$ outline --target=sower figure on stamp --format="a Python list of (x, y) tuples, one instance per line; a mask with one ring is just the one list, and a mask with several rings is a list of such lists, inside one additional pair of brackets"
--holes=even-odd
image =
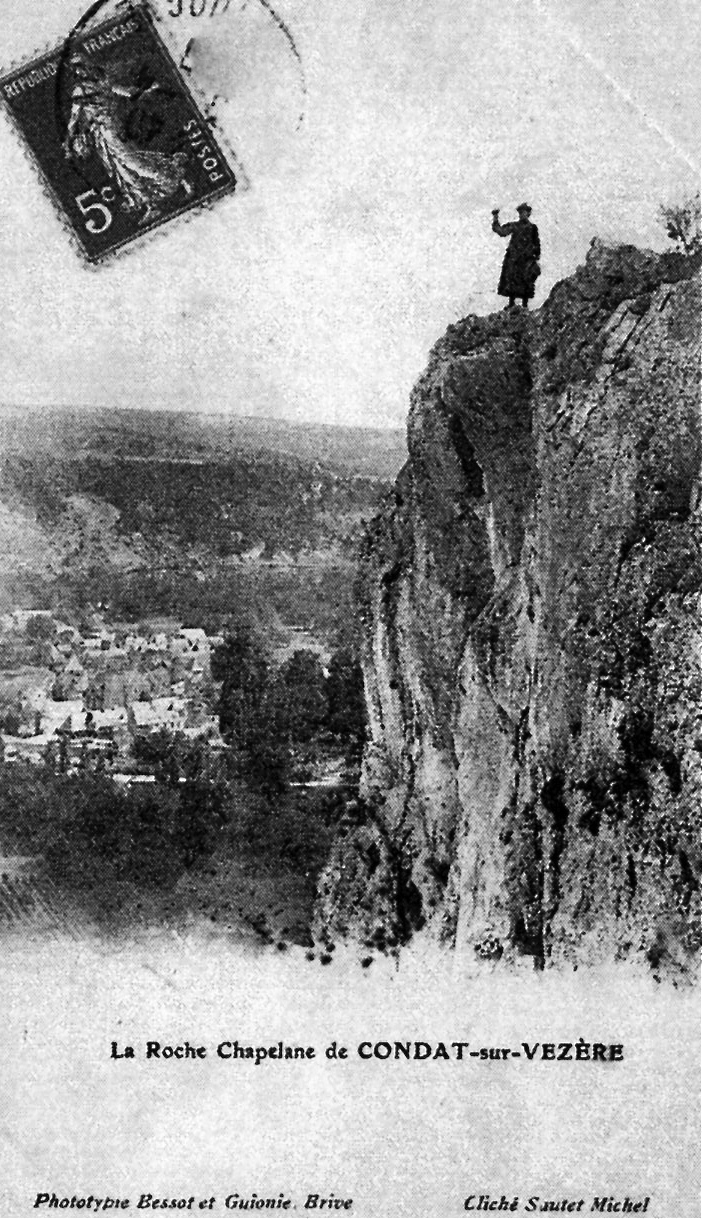
[(531, 207), (524, 202), (517, 209), (519, 220), (500, 225), (499, 218), (499, 208), (492, 211), (492, 230), (502, 237), (511, 237), (504, 259), (498, 289), (498, 294), (509, 297), (508, 309), (514, 307), (516, 298), (520, 297), (523, 308), (528, 308), (528, 300), (534, 296), (535, 283), (540, 273), (539, 259), (541, 254), (538, 227), (530, 221)]
[(172, 154), (140, 147), (125, 137), (124, 117), (120, 111), (120, 102), (145, 96), (156, 88), (154, 83), (146, 91), (119, 83), (104, 66), (91, 62), (85, 57), (76, 53), (69, 62), (74, 74), (69, 123), (64, 148), (67, 156), (82, 159), (94, 152), (120, 192), (124, 209), (128, 211), (142, 211), (141, 224), (160, 214), (161, 206), (181, 191), (189, 198), (194, 191), (185, 171), (186, 154), (180, 150)]

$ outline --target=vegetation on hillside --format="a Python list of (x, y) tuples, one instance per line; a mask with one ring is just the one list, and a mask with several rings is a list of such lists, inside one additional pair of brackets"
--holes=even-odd
[(184, 547), (205, 547), (211, 555), (222, 558), (243, 553), (260, 545), (266, 554), (339, 546), (347, 551), (354, 545), (362, 515), (372, 511), (379, 495), (376, 481), (360, 477), (342, 477), (295, 460), (264, 454), (257, 457), (234, 456), (225, 461), (152, 461), (148, 459), (57, 459), (46, 455), (12, 454), (0, 461), (0, 485), (4, 499), (21, 503), (35, 512), (41, 524), (55, 527), (73, 495), (95, 496), (118, 510), (120, 529), (124, 535), (139, 534), (152, 541), (161, 534)]
[[(382, 480), (319, 468), (319, 464), (276, 453), (238, 454), (200, 460), (120, 456), (68, 455), (58, 451), (8, 451), (0, 460), (0, 501), (16, 516), (15, 563), (9, 547), (0, 585), (0, 610), (32, 605), (56, 609), (69, 617), (99, 607), (113, 620), (139, 621), (160, 614), (195, 624), (222, 623), (233, 610), (244, 605), (257, 621), (276, 620), (301, 626), (330, 641), (337, 623), (349, 617), (351, 584), (359, 537), (388, 485)], [(34, 520), (41, 531), (41, 547), (32, 532)]]
[(302, 771), (325, 750), (343, 754), (350, 763), (359, 761), (365, 729), (365, 709), (362, 698), (362, 681), (359, 663), (350, 649), (340, 648), (333, 656), (327, 677), (315, 652), (298, 650), (281, 666), (272, 665), (263, 640), (249, 622), (236, 620), (229, 625), (222, 644), (212, 654), (212, 675), (220, 690), (217, 707), (222, 735), (231, 747), (235, 771), (255, 788), (273, 796), (284, 789), (294, 764)]
[(218, 751), (181, 733), (160, 732), (137, 740), (138, 761), (153, 771), (154, 783), (125, 788), (112, 780), (102, 760), (82, 762), (75, 773), (48, 749), (44, 766), (5, 764), (0, 751), (0, 841), (5, 852), (44, 857), (54, 877), (74, 893), (105, 884), (127, 883), (153, 892), (169, 890), (185, 872), (212, 859), (244, 855), (267, 868), (286, 867), (307, 873), (320, 866), (328, 843), (330, 825), (344, 801), (341, 789), (327, 792), (311, 803), (304, 791), (292, 789), (290, 782), (324, 756), (353, 767), (359, 760), (365, 727), (358, 663), (348, 649), (336, 651), (326, 674), (316, 654), (300, 649), (280, 665), (274, 664), (261, 635), (245, 620), (232, 620), (212, 658), (212, 672), (219, 689), (217, 708), (227, 750)]

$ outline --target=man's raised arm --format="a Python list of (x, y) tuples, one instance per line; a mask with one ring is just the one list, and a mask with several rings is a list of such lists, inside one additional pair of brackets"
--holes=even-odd
[(492, 214), (492, 230), (502, 237), (510, 236), (514, 230), (515, 226), (515, 222), (509, 222), (506, 224), (500, 224), (499, 219), (499, 209), (493, 209)]

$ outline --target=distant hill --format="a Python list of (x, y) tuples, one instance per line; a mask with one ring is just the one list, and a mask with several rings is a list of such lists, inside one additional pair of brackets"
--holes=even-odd
[(317, 463), (331, 472), (392, 481), (407, 457), (404, 431), (328, 425), (188, 412), (133, 410), (82, 410), (66, 408), (46, 411), (7, 409), (0, 416), (0, 453), (50, 452), (55, 456), (95, 456), (189, 461), (226, 459), (235, 456), (272, 454), (298, 459), (313, 466)]
[(221, 615), (247, 597), (291, 622), (327, 631), (348, 604), (356, 551), (365, 522), (373, 515), (406, 457), (402, 433), (169, 412), (56, 410), (45, 412), (8, 411), (0, 419), (0, 607), (41, 604), (83, 609), (99, 603), (116, 615), (139, 616), (152, 611), (180, 616)]

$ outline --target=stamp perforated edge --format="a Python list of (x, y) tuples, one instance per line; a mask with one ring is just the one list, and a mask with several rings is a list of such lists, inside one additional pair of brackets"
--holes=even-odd
[[(215, 192), (156, 221), (97, 256), (91, 256), (81, 241), (76, 229), (68, 218), (63, 204), (33, 151), (12, 109), (1, 95), (2, 108), (17, 136), (24, 159), (30, 166), (41, 192), (49, 202), (68, 240), (84, 269), (97, 272), (135, 251), (153, 243), (161, 236), (166, 240), (172, 224), (179, 228), (194, 221), (204, 213), (213, 209), (227, 196), (246, 193), (251, 187), (248, 177), (229, 141), (213, 115), (207, 114), (212, 105), (196, 82), (186, 81), (178, 65), (178, 57), (173, 38), (164, 19), (155, 13), (149, 0), (114, 0), (115, 8), (122, 11), (104, 19), (103, 24), (136, 10), (142, 11), (164, 45), (185, 92), (207, 126), (215, 126), (218, 140), (235, 181)], [(28, 70), (47, 57), (62, 51), (76, 26), (57, 44), (48, 42), (28, 56), (15, 59), (0, 77), (0, 87), (20, 72)], [(100, 24), (91, 29), (92, 35), (101, 28)]]

